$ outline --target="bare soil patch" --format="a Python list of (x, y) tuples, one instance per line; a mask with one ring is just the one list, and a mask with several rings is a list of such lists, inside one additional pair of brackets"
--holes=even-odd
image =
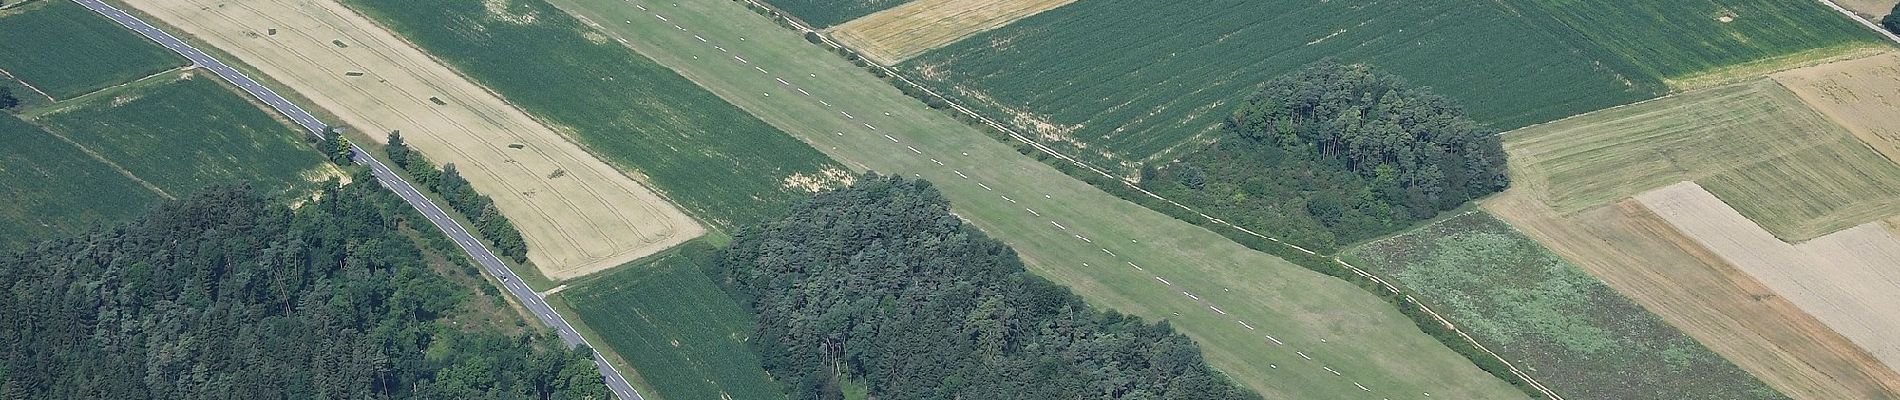
[(1006, 25), (1014, 21), (1071, 3), (1076, 0), (917, 0), (849, 21), (832, 29), (831, 33), (835, 39), (859, 51), (871, 60), (884, 65), (893, 65), (930, 50), (950, 44), (969, 36)]
[(1637, 202), (1628, 200), (1566, 216), (1518, 188), (1484, 202), (1485, 209), (1601, 280), (1616, 290), (1784, 394), (1797, 399), (1900, 399), (1900, 375), (1855, 344), (1774, 291), (1685, 236)]
[(1774, 295), (1788, 300), (1858, 345), (1890, 367), (1900, 364), (1900, 315), (1893, 312), (1900, 301), (1900, 261), (1900, 241), (1879, 222), (1875, 221), (1799, 244), (1785, 244), (1696, 184), (1684, 182), (1639, 195), (1634, 198), (1676, 229), (1717, 256), (1771, 289)]
[[(220, 48), (283, 83), (344, 120), (340, 122), (379, 140), (389, 131), (401, 131), (405, 141), (437, 163), (454, 163), (478, 191), (493, 197), (502, 214), (514, 222), (529, 243), (529, 258), (549, 279), (564, 280), (616, 266), (702, 235), (705, 229), (658, 194), (588, 154), (582, 148), (360, 16), (331, 1), (261, 0), (238, 2), (212, 0), (132, 0), (131, 5)], [(334, 40), (351, 44), (344, 49), (331, 44)]]

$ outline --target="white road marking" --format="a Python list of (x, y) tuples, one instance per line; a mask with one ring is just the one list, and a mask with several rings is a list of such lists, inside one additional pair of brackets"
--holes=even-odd
[(636, 4), (636, 7), (642, 11), (648, 11), (648, 10), (645, 6)]
[(969, 177), (963, 173), (962, 172), (953, 170), (954, 173), (960, 177), (964, 179), (969, 179)]
[(728, 50), (720, 46), (714, 45), (713, 47), (718, 50), (722, 52), (728, 52)]
[(1172, 283), (1159, 276), (1155, 276), (1154, 278), (1158, 280), (1164, 284), (1165, 285), (1172, 286)]
[(667, 22), (671, 22), (668, 19), (658, 14), (654, 14), (654, 16), (662, 21)]
[(1257, 329), (1244, 321), (1236, 321), (1244, 327), (1250, 330), (1254, 330)]
[(1199, 300), (1201, 299), (1191, 293), (1190, 292), (1182, 291), (1181, 293), (1186, 296), (1194, 300)]
[(1057, 222), (1052, 220), (1053, 221), (1049, 221), (1051, 224), (1063, 230), (1067, 230), (1067, 228)]
[(864, 126), (872, 130), (877, 130), (877, 128), (867, 123), (862, 123)]
[(1268, 339), (1279, 345), (1284, 345), (1284, 343), (1275, 338), (1270, 335), (1265, 335)]
[(883, 135), (883, 136), (890, 140), (894, 143), (898, 143), (899, 141), (893, 137), (887, 134)]
[(755, 69), (761, 72), (761, 73), (770, 74), (767, 71), (762, 69), (761, 67), (755, 66)]
[(702, 42), (708, 42), (708, 40), (698, 35), (693, 35), (695, 38)]
[(978, 185), (983, 188), (987, 191), (993, 191), (993, 189), (985, 184), (980, 182), (979, 181)]
[(801, 88), (797, 88), (796, 90), (802, 94), (806, 96), (811, 96), (811, 94)]
[(1032, 209), (1026, 209), (1028, 208), (1024, 209), (1033, 215), (1040, 217), (1040, 214)]
[(933, 158), (929, 160), (935, 163), (940, 166), (944, 166), (945, 164), (940, 161)]
[(823, 105), (827, 107), (832, 107), (832, 105), (825, 101), (821, 100), (819, 102)]
[(1080, 235), (1074, 235), (1075, 237), (1084, 241), (1088, 243), (1094, 243), (1089, 239)]
[(1296, 354), (1307, 360), (1311, 360), (1313, 359), (1302, 352), (1296, 350)]
[(790, 83), (781, 78), (777, 78), (775, 77), (774, 79), (783, 85), (789, 86), (791, 84)]
[(1145, 269), (1136, 264), (1131, 262), (1127, 262), (1127, 264), (1134, 268), (1138, 270), (1145, 271)]
[(1363, 391), (1370, 392), (1370, 389), (1357, 382), (1354, 382), (1354, 385), (1359, 388)]
[(733, 56), (733, 58), (743, 63), (745, 63), (749, 64), (749, 61), (746, 60), (739, 56)]
[(915, 148), (911, 146), (904, 146), (911, 151), (916, 154), (922, 154), (921, 151), (920, 151)]
[(1228, 313), (1218, 308), (1211, 305), (1207, 307), (1222, 315), (1227, 315)]
[(674, 25), (675, 28), (681, 31), (687, 31), (686, 29), (678, 25)]
[(1116, 256), (1115, 254), (1105, 248), (1100, 249), (1105, 253), (1111, 256), (1111, 257)]
[(855, 119), (855, 117), (850, 114), (849, 113), (844, 111), (840, 111), (841, 114), (845, 116), (849, 119)]
[(1334, 370), (1329, 367), (1323, 366), (1322, 368), (1332, 373), (1337, 376), (1344, 376), (1339, 372), (1335, 370)]
[(1012, 202), (1010, 203), (1014, 204), (1018, 202), (1012, 199), (1007, 196), (999, 196), (1002, 198), (1007, 201)]

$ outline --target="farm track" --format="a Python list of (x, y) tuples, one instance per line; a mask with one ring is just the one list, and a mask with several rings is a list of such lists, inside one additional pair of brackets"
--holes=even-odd
[[(500, 280), (505, 291), (516, 298), (545, 324), (554, 329), (557, 335), (570, 346), (589, 345), (561, 316), (511, 271), (481, 242), (387, 166), (367, 154), (359, 147), (352, 144), (353, 161), (371, 168), (379, 183), (393, 191), (417, 210), (489, 272)], [(314, 136), (324, 137), (329, 127), (304, 110), (253, 79), (152, 25), (99, 0), (72, 0), (191, 60), (284, 114)], [(596, 350), (592, 356), (609, 389), (621, 400), (638, 400), (642, 399), (608, 361)]]
[[(934, 169), (933, 174), (948, 173), (950, 182), (962, 181), (966, 185), (982, 188), (978, 193), (991, 192), (991, 200), (1013, 204), (1020, 204), (1015, 212), (1021, 216), (1001, 218), (1023, 219), (1040, 222), (1047, 229), (1052, 229), (1062, 233), (1070, 241), (1099, 251), (1098, 255), (1110, 260), (1110, 266), (1093, 266), (1083, 262), (1084, 269), (1120, 268), (1131, 273), (1147, 277), (1150, 284), (1162, 287), (1164, 291), (1172, 291), (1177, 296), (1198, 304), (1207, 317), (1226, 319), (1228, 325), (1247, 332), (1275, 347), (1280, 346), (1289, 346), (1280, 337), (1260, 332), (1261, 320), (1250, 321), (1243, 318), (1237, 319), (1228, 311), (1230, 304), (1224, 304), (1224, 300), (1207, 298), (1209, 293), (1200, 292), (1189, 286), (1181, 286), (1182, 276), (1165, 276), (1127, 258), (1130, 251), (1138, 254), (1142, 251), (1124, 249), (1120, 252), (1114, 249), (1126, 247), (1122, 245), (1112, 245), (1113, 241), (1105, 241), (1086, 232), (1073, 230), (1069, 219), (1049, 214), (1049, 211), (1068, 211), (1059, 206), (1049, 209), (1033, 206), (1028, 202), (1035, 201), (1039, 204), (1046, 204), (1049, 199), (1067, 200), (1062, 198), (1035, 195), (1035, 189), (1025, 190), (1021, 187), (997, 181), (997, 177), (987, 177), (972, 173), (966, 173), (955, 164), (971, 154), (957, 155), (954, 151), (948, 152), (929, 146), (931, 142), (943, 143), (943, 140), (927, 139), (920, 143), (913, 142), (917, 137), (915, 133), (905, 132), (905, 128), (883, 129), (871, 122), (885, 118), (890, 115), (878, 116), (872, 112), (844, 109), (826, 99), (820, 91), (838, 88), (825, 86), (817, 87), (805, 86), (796, 82), (805, 78), (780, 71), (769, 70), (752, 60), (738, 48), (728, 48), (720, 44), (736, 45), (731, 38), (709, 37), (705, 31), (698, 30), (654, 9), (662, 6), (628, 1), (624, 3), (639, 9), (638, 13), (630, 11), (610, 18), (614, 26), (621, 26), (621, 23), (654, 26), (656, 31), (670, 31), (679, 36), (690, 38), (682, 42), (697, 44), (716, 56), (710, 58), (693, 56), (691, 61), (676, 59), (682, 62), (701, 62), (726, 63), (733, 66), (719, 68), (749, 71), (765, 82), (775, 83), (767, 86), (780, 88), (776, 91), (764, 93), (763, 96), (779, 99), (773, 94), (781, 92), (789, 94), (793, 101), (822, 105), (819, 109), (829, 109), (832, 116), (853, 127), (831, 134), (805, 137), (816, 146), (823, 148), (827, 145), (838, 144), (830, 148), (841, 157), (858, 153), (854, 151), (840, 154), (838, 148), (847, 145), (863, 147), (880, 144), (890, 148), (890, 153), (913, 157), (920, 160), (927, 160), (932, 164), (924, 165), (925, 169)], [(1035, 142), (969, 110), (960, 106), (955, 106), (961, 112), (967, 113), (976, 119), (1011, 134), (1018, 140), (1033, 146), (1050, 155), (1105, 176), (1109, 176), (1106, 172), (1067, 157)], [(1320, 375), (1334, 378), (1352, 378), (1322, 364), (1320, 369), (1324, 371)], [(770, 115), (781, 111), (764, 110), (746, 107), (770, 122), (775, 119)], [(1360, 275), (1372, 281), (1378, 282), (1391, 290), (1397, 290), (1379, 278), (1359, 270)], [(722, 82), (708, 87), (724, 96), (744, 96), (738, 93), (721, 92)], [(1295, 359), (1314, 360), (1309, 352), (1287, 350), (1299, 357)], [(1060, 260), (1037, 259), (1034, 254), (1025, 254), (1034, 263), (1065, 262)], [(1352, 390), (1358, 391), (1377, 392), (1357, 382), (1353, 382)], [(978, 223), (988, 231), (996, 231), (993, 220), (988, 223)], [(1282, 243), (1292, 248), (1310, 255), (1314, 252), (1295, 245)], [(676, 68), (694, 79), (707, 79), (702, 77), (696, 78), (691, 69)], [(639, 50), (643, 48), (640, 44), (629, 42), (624, 37), (620, 41)], [(1096, 282), (1064, 282), (1085, 287), (1100, 283)], [(1238, 228), (1219, 220), (1200, 214), (1210, 220), (1228, 227)], [(811, 32), (810, 28), (801, 24), (794, 27), (801, 32)], [(992, 157), (1013, 158), (1017, 156), (1013, 155), (1008, 156), (984, 155), (985, 159)], [(1274, 238), (1249, 232), (1263, 239), (1279, 241)], [(579, 12), (585, 17), (598, 17), (601, 15)], [(1354, 269), (1358, 269), (1336, 259), (1332, 261)], [(969, 200), (963, 200), (960, 207), (967, 207), (971, 204)], [(734, 101), (744, 108), (750, 101)], [(593, 20), (589, 20), (597, 27), (608, 29)], [(637, 18), (620, 21), (622, 15)], [(826, 41), (829, 46), (838, 47), (838, 43)], [(1015, 245), (1020, 248), (1034, 248), (1019, 244)], [(1073, 178), (1063, 176), (1063, 179), (1073, 182)], [(1024, 190), (1031, 193), (1027, 196), (1023, 195)], [(768, 35), (772, 33), (758, 32), (751, 32)], [(702, 86), (708, 86), (708, 82), (701, 82)], [(1062, 244), (1063, 248), (1075, 244)], [(862, 73), (847, 70), (845, 73)], [(939, 185), (949, 185), (954, 183), (940, 183)], [(755, 6), (764, 7), (760, 4), (751, 3)], [(800, 110), (809, 106), (798, 106)], [(1354, 287), (1351, 291), (1361, 291)], [(1130, 203), (1129, 206), (1141, 208)], [(1005, 149), (1004, 153), (1013, 153)], [(900, 172), (909, 172), (900, 168)], [(924, 110), (927, 114), (933, 111)], [(1074, 216), (1071, 212), (1065, 215)], [(859, 162), (860, 168), (865, 166)], [(1179, 207), (1187, 207), (1174, 203)], [(1558, 396), (1550, 396), (1554, 398), (1562, 398)], [(907, 137), (900, 140), (899, 136)], [(1059, 246), (1054, 243), (1049, 246)], [(986, 141), (990, 139), (978, 138)], [(1385, 307), (1391, 307), (1380, 303)]]

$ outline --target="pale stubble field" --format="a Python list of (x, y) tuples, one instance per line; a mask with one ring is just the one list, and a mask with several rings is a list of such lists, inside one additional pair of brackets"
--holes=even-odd
[(234, 55), (343, 119), (339, 122), (380, 141), (389, 131), (400, 131), (406, 142), (437, 163), (453, 163), (479, 192), (493, 197), (502, 214), (514, 222), (528, 243), (529, 258), (549, 279), (565, 280), (617, 266), (704, 234), (704, 227), (649, 188), (593, 157), (579, 146), (353, 12), (329, 0), (255, 0), (240, 2), (209, 0), (131, 0), (130, 5)]

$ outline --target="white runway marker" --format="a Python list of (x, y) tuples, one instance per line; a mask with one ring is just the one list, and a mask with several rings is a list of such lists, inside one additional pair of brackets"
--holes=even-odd
[(907, 146), (905, 147), (914, 153), (918, 154), (922, 154), (921, 151), (920, 151), (915, 148), (911, 146)]
[(1084, 241), (1088, 243), (1094, 243), (1089, 239), (1080, 235), (1075, 235), (1075, 237)]
[(987, 191), (993, 191), (993, 189), (985, 184), (979, 182), (978, 185), (983, 188)]
[(669, 22), (671, 21), (668, 19), (658, 14), (654, 14), (654, 16), (662, 21)]
[(827, 107), (832, 107), (832, 105), (825, 101), (821, 100), (819, 102), (823, 105)]
[(806, 96), (811, 96), (811, 94), (801, 88), (798, 88), (797, 91)]
[(959, 171), (957, 171), (953, 170), (954, 173), (960, 177), (964, 179), (969, 179), (969, 177)]
[(695, 38), (702, 42), (709, 42), (706, 39), (698, 35), (693, 35)]
[(1284, 343), (1275, 338), (1270, 335), (1265, 335), (1268, 339), (1279, 345), (1284, 345)]
[(1359, 388), (1363, 391), (1370, 392), (1370, 389), (1357, 382), (1354, 382), (1354, 385)]
[(1243, 321), (1236, 321), (1244, 327), (1250, 330), (1255, 330), (1255, 327), (1251, 326), (1251, 325)]
[(1068, 229), (1064, 226), (1055, 221), (1049, 221), (1051, 224), (1063, 230), (1067, 230)]
[(837, 136), (843, 136), (845, 135), (841, 132), (835, 132)]
[(1323, 366), (1322, 368), (1332, 373), (1337, 376), (1343, 376), (1343, 374), (1339, 373), (1339, 372), (1328, 367)]
[(777, 78), (775, 77), (774, 79), (783, 85), (789, 86), (791, 84), (781, 78)]
[(768, 74), (770, 73), (765, 70), (761, 68), (763, 67), (754, 66), (756, 67), (754, 68), (762, 73)]
[(728, 50), (716, 45), (715, 44), (714, 48), (722, 52), (727, 52)]
[(886, 135), (882, 135), (885, 137), (894, 143), (900, 142), (898, 140), (891, 136), (887, 134), (884, 134)]
[(1024, 209), (1033, 215), (1040, 217), (1040, 214), (1032, 209), (1026, 209), (1028, 208)]
[(847, 112), (841, 111), (840, 112), (841, 114), (849, 119), (854, 119), (856, 118)]
[(1010, 202), (1013, 204), (1017, 203), (1018, 202), (1012, 199), (1007, 196), (1000, 196), (1005, 200)]
[(1159, 276), (1154, 277), (1161, 282), (1165, 285), (1173, 286), (1172, 285), (1172, 283)]
[(1313, 359), (1302, 352), (1296, 350), (1296, 354), (1307, 360), (1311, 360)]
[(686, 31), (686, 29), (678, 25), (674, 25), (675, 28), (681, 31)]
[(1224, 311), (1215, 307), (1210, 305), (1208, 308), (1222, 315), (1226, 315), (1228, 314)]
[(641, 5), (636, 5), (637, 8), (642, 11), (648, 11), (648, 10), (645, 6)]
[(868, 128), (875, 131), (877, 128), (867, 123), (863, 123), (861, 124)]
[(1131, 262), (1127, 262), (1127, 264), (1134, 268), (1138, 270), (1145, 271), (1145, 269), (1136, 264)]
[(1100, 249), (1105, 253), (1111, 256), (1111, 257), (1116, 256), (1115, 254), (1108, 250), (1104, 248)]
[(733, 56), (733, 58), (743, 63), (745, 63), (749, 64), (749, 61), (746, 60), (741, 57), (737, 56)]
[(940, 161), (936, 159), (933, 158), (929, 160), (940, 166), (944, 166), (945, 164)]

